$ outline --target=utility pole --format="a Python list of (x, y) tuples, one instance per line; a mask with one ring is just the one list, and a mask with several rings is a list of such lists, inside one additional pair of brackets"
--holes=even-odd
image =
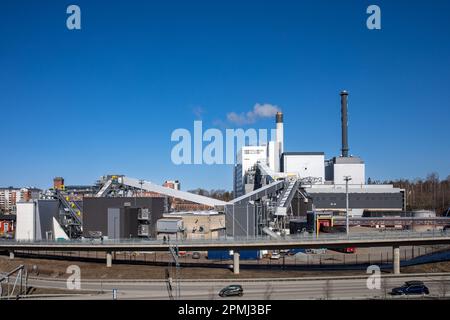
[(349, 235), (349, 202), (348, 187), (348, 183), (352, 178), (349, 176), (344, 176), (344, 179), (346, 183), (346, 233), (348, 237)]

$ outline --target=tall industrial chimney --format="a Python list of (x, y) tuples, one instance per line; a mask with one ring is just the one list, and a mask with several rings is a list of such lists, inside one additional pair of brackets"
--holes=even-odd
[(348, 144), (348, 121), (347, 106), (347, 102), (348, 92), (344, 90), (340, 93), (341, 99), (341, 116), (342, 138), (342, 154), (341, 152), (342, 157), (348, 157), (348, 153), (349, 149)]
[(280, 158), (283, 152), (284, 136), (283, 117), (283, 113), (281, 112), (277, 112), (276, 115), (276, 141), (278, 145), (279, 154)]

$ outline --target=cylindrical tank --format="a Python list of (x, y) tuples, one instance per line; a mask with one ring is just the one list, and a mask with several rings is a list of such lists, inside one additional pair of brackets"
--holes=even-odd
[(415, 210), (417, 211), (413, 211), (413, 217), (420, 218), (429, 218), (436, 217), (436, 215), (435, 211), (427, 210)]

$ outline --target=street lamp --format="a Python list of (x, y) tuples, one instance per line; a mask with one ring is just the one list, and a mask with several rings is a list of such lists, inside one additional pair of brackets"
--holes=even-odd
[(344, 176), (344, 179), (346, 183), (346, 233), (348, 237), (349, 235), (349, 204), (348, 187), (348, 182), (352, 179), (351, 176)]

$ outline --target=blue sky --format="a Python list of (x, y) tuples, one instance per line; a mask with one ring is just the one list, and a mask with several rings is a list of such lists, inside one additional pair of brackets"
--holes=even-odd
[[(349, 91), (349, 142), (351, 154), (361, 156), (366, 162), (366, 176), (376, 179), (414, 178), (435, 171), (443, 178), (450, 174), (449, 122), (450, 118), (450, 1), (444, 1), (192, 1), (11, 1), (0, 1), (0, 132), (2, 139), (0, 150), (0, 185), (49, 187), (54, 176), (64, 176), (67, 184), (89, 184), (106, 173), (119, 173), (160, 183), (167, 179), (179, 179), (184, 190), (198, 187), (232, 189), (232, 167), (228, 165), (173, 165), (169, 156), (174, 143), (169, 140), (175, 128), (193, 129), (193, 120), (201, 118), (205, 128), (215, 127), (218, 122), (226, 123), (227, 113), (250, 111), (256, 103), (278, 105), (285, 114), (285, 151), (325, 151), (327, 158), (340, 154), (340, 116), (339, 93), (343, 88)], [(81, 30), (71, 31), (66, 28), (66, 7), (75, 3), (81, 7)], [(372, 3), (381, 7), (382, 30), (366, 29), (366, 9)], [(250, 126), (258, 128), (272, 128), (274, 119), (262, 119)]]

